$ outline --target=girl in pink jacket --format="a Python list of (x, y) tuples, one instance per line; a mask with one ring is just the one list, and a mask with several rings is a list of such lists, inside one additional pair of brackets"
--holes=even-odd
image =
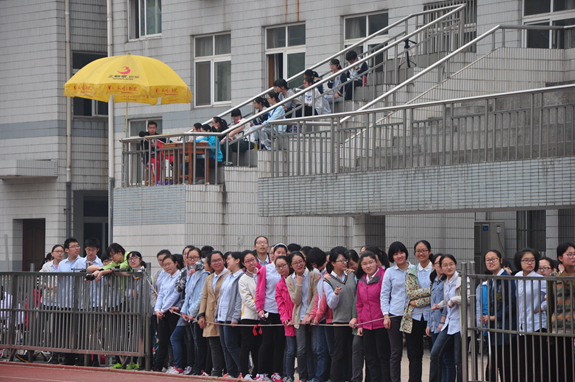
[(363, 337), (363, 343), (366, 366), (368, 368), (371, 381), (390, 380), (390, 362), (389, 339), (387, 331), (384, 326), (380, 300), (380, 296), (385, 269), (378, 267), (376, 255), (372, 252), (368, 251), (364, 251), (359, 260), (359, 266), (357, 272), (357, 288), (356, 303), (357, 313), (358, 335)]

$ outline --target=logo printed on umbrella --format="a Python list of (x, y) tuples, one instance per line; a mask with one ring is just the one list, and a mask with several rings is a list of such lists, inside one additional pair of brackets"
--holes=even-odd
[(122, 72), (123, 71), (118, 71), (118, 73), (125, 75), (130, 73), (131, 71), (129, 67), (126, 66), (122, 67), (126, 69), (126, 71)]

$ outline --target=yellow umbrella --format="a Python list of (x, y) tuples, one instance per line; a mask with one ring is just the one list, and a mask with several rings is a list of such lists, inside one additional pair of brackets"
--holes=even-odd
[(87, 65), (77, 72), (65, 85), (65, 96), (86, 98), (107, 102), (112, 94), (115, 102), (134, 102), (155, 105), (161, 98), (161, 104), (182, 103), (190, 103), (192, 96), (191, 92), (186, 84), (167, 64), (153, 58), (128, 54), (127, 55), (108, 57), (96, 60)]

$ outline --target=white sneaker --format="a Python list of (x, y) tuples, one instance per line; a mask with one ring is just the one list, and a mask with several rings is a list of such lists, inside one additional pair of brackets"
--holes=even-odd
[(251, 374), (247, 374), (246, 377), (243, 378), (244, 380), (253, 381), (253, 377), (252, 379)]
[(167, 374), (174, 374), (178, 375), (183, 373), (183, 369), (181, 369), (171, 366), (166, 373)]
[(183, 374), (186, 375), (190, 375), (192, 371), (192, 367), (190, 366), (188, 366), (184, 369)]
[(168, 371), (173, 367), (171, 365), (170, 368), (166, 369), (164, 366), (161, 371), (162, 373), (166, 373)]

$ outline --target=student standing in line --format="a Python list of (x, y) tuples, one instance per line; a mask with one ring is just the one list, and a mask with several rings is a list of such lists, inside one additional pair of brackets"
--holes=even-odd
[[(245, 267), (245, 274), (240, 278), (238, 286), (242, 302), (241, 315), (241, 325), (253, 325), (253, 327), (245, 326), (241, 327), (240, 370), (245, 380), (251, 380), (255, 379), (259, 371), (258, 355), (262, 337), (258, 330), (253, 328), (259, 324), (255, 300), (258, 266), (258, 260), (254, 251), (245, 251), (243, 259), (243, 263)], [(249, 371), (249, 356), (251, 352), (253, 365), (251, 375)]]
[(218, 251), (212, 251), (206, 258), (207, 265), (212, 268), (214, 272), (207, 277), (205, 283), (198, 318), (199, 327), (203, 330), (203, 336), (208, 339), (208, 343), (211, 350), (212, 366), (211, 376), (220, 377), (223, 375), (223, 370), (225, 365), (224, 356), (219, 337), (219, 329), (215, 322), (215, 318), (216, 308), (222, 284), (229, 272), (225, 267), (224, 257), (222, 253)]
[(433, 257), (430, 243), (425, 240), (420, 240), (415, 244), (414, 249), (419, 264), (409, 269), (406, 278), (406, 292), (409, 303), (406, 305), (401, 323), (401, 331), (406, 334), (407, 350), (409, 361), (409, 382), (421, 382), (422, 374), (423, 350), (423, 341), (429, 315), (431, 288), (430, 276), (433, 269), (432, 263)]
[(216, 319), (218, 323), (222, 324), (220, 330), (220, 340), (224, 354), (227, 371), (227, 376), (234, 378), (240, 377), (240, 349), (239, 345), (240, 333), (240, 328), (235, 326), (239, 323), (241, 315), (241, 299), (238, 287), (238, 283), (243, 274), (242, 252), (232, 252), (226, 257), (227, 268), (230, 274), (226, 278), (222, 284), (218, 301), (216, 312)]
[(541, 381), (541, 376), (547, 376), (547, 342), (546, 337), (530, 334), (537, 332), (546, 332), (546, 282), (542, 280), (522, 280), (521, 277), (534, 277), (543, 278), (537, 272), (539, 264), (539, 252), (533, 249), (526, 248), (516, 252), (514, 259), (514, 264), (517, 269), (521, 269), (517, 274), (517, 299), (519, 315), (518, 330), (523, 333), (519, 335), (520, 350), (519, 354), (520, 362), (519, 372), (521, 380), (530, 382)]
[(380, 297), (381, 308), (384, 318), (384, 325), (388, 332), (391, 351), (390, 362), (391, 382), (401, 382), (401, 361), (403, 350), (403, 336), (400, 330), (400, 326), (405, 307), (408, 302), (405, 286), (405, 280), (408, 270), (413, 266), (407, 261), (408, 251), (404, 244), (400, 242), (394, 242), (389, 246), (388, 257), (389, 261), (396, 264), (385, 271)]
[(361, 254), (359, 261), (360, 266), (357, 272), (357, 277), (358, 281), (356, 305), (357, 309), (357, 315), (358, 335), (363, 337), (363, 347), (366, 365), (370, 377), (369, 382), (389, 381), (390, 372), (390, 355), (388, 331), (384, 326), (380, 297), (381, 290), (385, 272), (383, 268), (378, 267), (376, 255), (370, 251), (366, 251)]
[[(434, 272), (430, 275), (431, 285), (431, 305), (439, 304), (444, 298), (444, 289), (443, 270), (440, 263), (442, 254), (436, 254), (434, 260)], [(453, 342), (449, 342), (444, 346), (443, 355), (440, 359), (440, 367), (439, 372), (441, 376), (440, 379), (443, 382), (450, 382), (456, 379), (453, 346)], [(431, 337), (432, 345), (436, 342), (438, 336), (444, 326), (442, 317), (447, 314), (445, 308), (433, 310), (429, 315), (429, 319), (427, 322), (426, 334)], [(482, 290), (480, 285), (479, 290)], [(479, 296), (477, 301), (480, 301)]]
[[(440, 310), (446, 308), (446, 314), (442, 316), (441, 322), (443, 325), (431, 351), (430, 376), (430, 382), (441, 382), (441, 357), (447, 351), (453, 351), (456, 367), (457, 382), (462, 382), (462, 372), (461, 325), (460, 315), (462, 282), (461, 278), (456, 270), (457, 262), (451, 254), (446, 254), (441, 257), (440, 264), (444, 274), (444, 299), (438, 304), (434, 304), (432, 310)], [(469, 290), (469, 283), (465, 283), (462, 287), (467, 287)], [(453, 343), (453, 347), (449, 346)]]
[[(575, 282), (571, 281), (550, 281), (547, 290), (549, 294), (547, 301), (550, 306), (549, 311), (551, 314), (551, 328), (554, 333), (562, 334), (562, 337), (554, 337), (556, 344), (552, 348), (556, 346), (557, 352), (556, 356), (559, 361), (559, 365), (556, 377), (558, 381), (573, 381), (575, 376), (574, 363), (574, 352), (575, 320), (573, 316), (575, 312)], [(567, 242), (560, 244), (557, 248), (557, 259), (563, 266), (564, 270), (560, 272), (557, 276), (562, 277), (571, 277), (575, 276), (575, 244)]]
[(294, 382), (295, 362), (297, 351), (296, 329), (293, 325), (293, 314), (294, 304), (290, 296), (286, 283), (286, 279), (290, 277), (292, 270), (289, 265), (289, 258), (283, 255), (275, 257), (274, 261), (277, 270), (281, 277), (276, 286), (276, 291), (275, 296), (281, 321), (284, 325), (284, 331), (286, 339), (285, 360), (284, 382)]
[[(488, 315), (483, 316), (483, 323), (488, 325), (489, 328), (509, 330), (517, 330), (516, 303), (516, 286), (514, 281), (510, 278), (509, 280), (489, 280), (488, 285)], [(495, 381), (497, 372), (502, 380), (506, 382), (514, 381), (518, 381), (518, 370), (517, 365), (518, 357), (515, 344), (516, 338), (515, 334), (490, 333), (490, 344), (489, 381)], [(490, 250), (484, 256), (486, 267), (494, 276), (509, 276), (509, 273), (503, 269), (503, 261), (501, 253), (496, 250)]]
[(352, 311), (356, 293), (356, 281), (353, 273), (349, 274), (345, 272), (349, 260), (349, 256), (346, 252), (346, 248), (342, 247), (336, 247), (331, 250), (329, 257), (329, 266), (332, 270), (329, 279), (324, 278), (324, 289), (327, 305), (332, 309), (333, 313), (334, 333), (334, 349), (330, 373), (332, 382), (340, 382), (347, 381), (345, 371), (351, 374), (352, 368), (352, 345), (353, 335), (349, 323), (352, 318)]
[(310, 271), (307, 267), (305, 255), (298, 251), (290, 253), (290, 265), (294, 272), (291, 276), (285, 279), (285, 281), (289, 295), (294, 305), (292, 313), (292, 321), (296, 332), (298, 371), (300, 380), (305, 381), (311, 380), (315, 374), (315, 364), (309, 364), (308, 359), (312, 352), (311, 345), (311, 321), (310, 314), (317, 291), (317, 287), (320, 277), (320, 273), (314, 270)]
[(283, 366), (284, 351), (286, 339), (283, 328), (278, 326), (266, 326), (266, 324), (281, 324), (281, 321), (275, 296), (276, 292), (276, 284), (281, 280), (281, 276), (278, 272), (274, 261), (277, 256), (286, 256), (287, 252), (287, 246), (282, 243), (278, 243), (273, 248), (270, 257), (271, 263), (262, 267), (258, 272), (255, 302), (259, 318), (262, 323), (262, 344), (259, 353), (259, 364), (262, 374), (276, 382), (281, 381), (281, 377)]
[[(169, 310), (172, 308), (179, 305), (181, 294), (175, 288), (175, 284), (179, 275), (177, 261), (175, 255), (165, 256), (163, 263), (163, 268), (167, 275), (161, 284), (154, 310), (159, 321), (157, 330), (158, 336), (158, 349), (153, 370), (156, 371), (161, 371), (165, 360), (168, 355), (168, 346), (170, 342), (170, 338), (178, 323), (179, 316)], [(183, 373), (183, 369), (170, 368), (179, 374)]]

